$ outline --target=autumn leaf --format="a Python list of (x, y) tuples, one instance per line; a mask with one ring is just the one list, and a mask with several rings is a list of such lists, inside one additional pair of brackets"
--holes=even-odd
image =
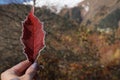
[(45, 43), (44, 39), (45, 37), (45, 31), (43, 29), (43, 25), (41, 21), (40, 23), (40, 21), (34, 14), (34, 6), (31, 11), (23, 23), (23, 29), (22, 38), (21, 39), (24, 45), (24, 52), (29, 60), (29, 61), (34, 62), (39, 54), (40, 51), (45, 47)]

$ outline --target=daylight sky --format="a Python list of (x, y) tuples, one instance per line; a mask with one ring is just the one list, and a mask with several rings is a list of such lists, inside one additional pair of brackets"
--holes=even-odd
[[(66, 6), (70, 8), (76, 6), (77, 6), (77, 4), (85, 0), (36, 0), (36, 5), (37, 7), (41, 7), (45, 5), (46, 6), (49, 8), (52, 8), (50, 7), (55, 6), (58, 12), (64, 7)], [(33, 4), (33, 1), (31, 0), (0, 0), (0, 4), (5, 4), (14, 3), (18, 3), (29, 4)]]
[(32, 1), (30, 0), (0, 0), (0, 4), (4, 4), (17, 3), (23, 3), (25, 1)]

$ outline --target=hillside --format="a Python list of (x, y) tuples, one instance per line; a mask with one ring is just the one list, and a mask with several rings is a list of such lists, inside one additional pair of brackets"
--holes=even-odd
[[(119, 36), (120, 31), (120, 27), (117, 27), (117, 29), (107, 33), (105, 32), (96, 31), (95, 29), (91, 29), (92, 25), (89, 25), (90, 27), (89, 29), (86, 25), (82, 24), (81, 25), (76, 22), (76, 20), (80, 21), (81, 21), (82, 18), (80, 14), (79, 16), (79, 20), (74, 15), (73, 20), (63, 16), (54, 13), (44, 7), (42, 8), (36, 8), (35, 13), (38, 18), (43, 22), (44, 22), (44, 28), (46, 32), (46, 40), (45, 38), (46, 48), (41, 52), (41, 56), (39, 58), (38, 63), (44, 66), (44, 69), (39, 69), (38, 73), (41, 79), (42, 80), (80, 80), (78, 79), (85, 80), (119, 80), (120, 78), (120, 70), (119, 72), (120, 66), (120, 34)], [(4, 5), (0, 6), (0, 54), (1, 52), (0, 61), (1, 61), (0, 68), (0, 73), (5, 70), (11, 67), (21, 61), (26, 59), (23, 53), (22, 46), (21, 41), (20, 43), (20, 38), (22, 31), (22, 26), (21, 21), (23, 21), (26, 17), (30, 10), (31, 6), (19, 5), (15, 4), (11, 4), (9, 5)], [(106, 14), (106, 16), (110, 16), (108, 15)]]
[[(116, 28), (118, 28), (118, 23), (120, 19), (120, 1), (118, 0), (113, 0), (115, 1), (111, 0), (84, 0), (83, 2), (79, 3), (79, 5), (73, 8), (66, 8), (62, 9), (62, 10), (59, 14), (60, 16), (71, 19), (72, 20), (73, 20), (79, 24), (86, 24), (87, 27), (87, 25), (90, 26), (105, 28), (112, 28), (113, 30), (113, 26)], [(87, 8), (88, 6), (88, 11), (85, 10), (85, 8)]]

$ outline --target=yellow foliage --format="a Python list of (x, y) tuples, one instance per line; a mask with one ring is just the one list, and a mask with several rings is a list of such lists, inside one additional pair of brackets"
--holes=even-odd
[(114, 58), (116, 59), (120, 59), (120, 49), (118, 49), (115, 51)]

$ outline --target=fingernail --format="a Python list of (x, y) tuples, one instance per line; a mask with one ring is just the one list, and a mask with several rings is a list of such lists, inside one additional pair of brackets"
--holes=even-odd
[(34, 62), (31, 67), (33, 67), (35, 70), (37, 68), (37, 64), (38, 63)]

